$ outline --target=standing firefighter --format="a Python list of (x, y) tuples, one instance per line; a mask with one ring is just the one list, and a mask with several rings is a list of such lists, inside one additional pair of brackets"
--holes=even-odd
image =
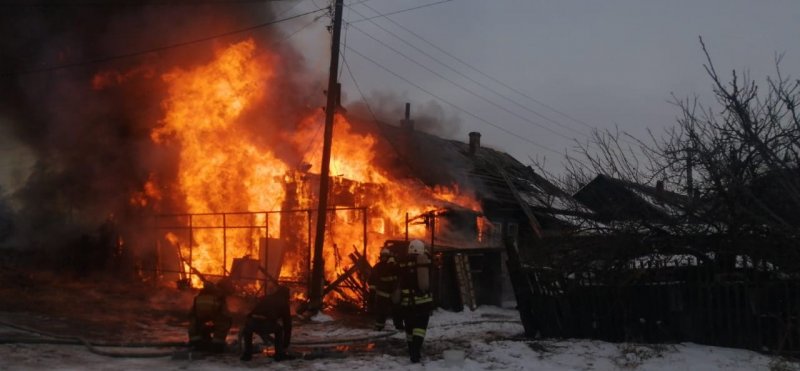
[(279, 361), (292, 358), (287, 353), (291, 338), (292, 328), (292, 321), (289, 302), (289, 289), (284, 286), (274, 285), (271, 292), (264, 296), (248, 316), (244, 327), (241, 332), (244, 344), (241, 360), (248, 361), (252, 359), (253, 347), (253, 333), (258, 334), (265, 343), (272, 337), (275, 349), (274, 360)]
[(217, 284), (205, 280), (203, 288), (194, 299), (190, 315), (190, 323), (188, 331), (190, 346), (194, 349), (204, 351), (223, 352), (225, 348), (225, 340), (232, 323), (231, 317), (227, 307), (226, 297), (230, 290), (230, 284), (224, 279)]
[(373, 328), (378, 331), (383, 330), (387, 317), (391, 316), (393, 321), (394, 327), (399, 330), (403, 330), (403, 322), (399, 315), (398, 303), (393, 300), (393, 294), (397, 288), (399, 271), (398, 264), (388, 248), (384, 248), (380, 254), (379, 262), (374, 266), (370, 275), (369, 283), (370, 289), (374, 294), (374, 309), (376, 317), (376, 321)]
[(400, 276), (399, 280), (400, 290), (400, 303), (405, 325), (405, 329), (411, 363), (418, 363), (421, 358), (421, 351), (432, 307), (432, 297), (430, 293), (430, 273), (431, 261), (430, 256), (426, 253), (424, 243), (419, 240), (414, 240), (409, 243), (408, 255), (400, 264)]

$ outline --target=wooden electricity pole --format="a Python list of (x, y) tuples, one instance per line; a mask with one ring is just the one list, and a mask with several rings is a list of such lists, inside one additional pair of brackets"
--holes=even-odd
[(319, 199), (317, 214), (316, 230), (310, 286), (309, 291), (310, 307), (312, 311), (320, 310), (322, 303), (322, 292), (324, 268), (323, 256), (329, 189), (329, 173), (334, 117), (337, 106), (339, 90), (337, 83), (339, 51), (343, 6), (343, 0), (336, 0), (334, 8), (334, 20), (332, 32), (331, 54), (325, 116), (325, 125), (322, 161), (321, 165)]

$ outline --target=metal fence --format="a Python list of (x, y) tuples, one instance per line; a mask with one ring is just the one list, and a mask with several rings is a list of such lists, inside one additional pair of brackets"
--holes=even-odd
[[(186, 243), (188, 248), (188, 255), (179, 257), (192, 266), (196, 247), (196, 234), (200, 230), (212, 230), (221, 234), (222, 246), (217, 247), (222, 249), (222, 259), (220, 263), (220, 274), (203, 273), (208, 276), (227, 276), (230, 272), (230, 267), (234, 257), (229, 256), (229, 248), (232, 231), (249, 231), (252, 236), (262, 236), (266, 238), (266, 246), (268, 250), (271, 231), (280, 230), (281, 226), (276, 223), (270, 223), (270, 216), (279, 214), (283, 217), (292, 215), (305, 219), (306, 230), (302, 232), (295, 231), (299, 236), (300, 232), (305, 235), (307, 270), (311, 271), (312, 241), (312, 223), (316, 210), (309, 209), (287, 210), (244, 212), (194, 213), (161, 214), (153, 216), (151, 226), (153, 233), (155, 248), (159, 257), (157, 267), (159, 274), (167, 273), (182, 274), (191, 277), (194, 272), (184, 272), (178, 267), (172, 267), (164, 263), (163, 251), (164, 235), (169, 232), (173, 233)], [(367, 237), (368, 207), (338, 207), (327, 209), (328, 213), (351, 210), (360, 212), (362, 217), (363, 233), (363, 251), (365, 255), (368, 241)], [(254, 237), (248, 241), (251, 252), (255, 249), (254, 256), (258, 248), (258, 237)], [(329, 229), (336, 226), (328, 225)], [(258, 224), (255, 220), (262, 220)], [(176, 250), (181, 251), (179, 245)]]

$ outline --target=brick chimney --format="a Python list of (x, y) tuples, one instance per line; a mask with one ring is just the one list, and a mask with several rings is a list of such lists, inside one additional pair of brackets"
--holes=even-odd
[(410, 103), (407, 102), (405, 105), (405, 114), (404, 119), (401, 120), (401, 128), (410, 132), (410, 131), (414, 131), (414, 120), (410, 120)]
[(469, 135), (469, 153), (470, 155), (474, 155), (480, 147), (480, 142), (481, 134), (478, 132), (471, 132), (467, 135)]

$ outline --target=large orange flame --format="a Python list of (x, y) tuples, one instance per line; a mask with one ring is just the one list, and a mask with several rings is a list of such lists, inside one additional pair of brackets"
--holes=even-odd
[[(278, 158), (274, 148), (253, 139), (247, 128), (254, 124), (244, 117), (272, 95), (281, 93), (273, 87), (274, 74), (269, 53), (257, 53), (255, 42), (248, 40), (231, 45), (217, 53), (215, 59), (206, 65), (187, 70), (177, 69), (163, 76), (169, 92), (163, 106), (165, 113), (160, 127), (151, 133), (152, 140), (159, 144), (180, 146), (177, 189), (184, 197), (187, 213), (197, 213), (314, 208), (321, 157), (323, 113), (318, 110), (306, 112), (293, 133), (285, 133), (307, 166)], [(385, 239), (404, 235), (406, 214), (417, 215), (436, 209), (443, 203), (451, 203), (478, 210), (479, 206), (475, 200), (460, 193), (457, 187), (431, 189), (414, 180), (396, 178), (374, 164), (380, 152), (377, 137), (369, 133), (357, 133), (344, 115), (336, 114), (331, 162), (332, 194), (330, 207), (349, 207), (354, 209), (337, 211), (330, 214), (324, 249), (326, 280), (332, 280), (352, 263), (346, 256), (355, 249), (361, 251), (367, 238), (367, 259), (374, 264)], [(192, 243), (192, 265), (201, 272), (224, 274), (230, 269), (233, 257), (257, 256), (258, 238), (271, 238), (289, 241), (289, 252), (285, 255), (281, 278), (303, 278), (308, 260), (308, 218), (301, 214), (273, 214), (265, 221), (264, 214), (194, 216), (193, 226), (198, 228), (190, 241), (179, 241), (175, 235), (167, 236), (181, 248), (182, 256), (187, 256)], [(238, 224), (265, 225), (266, 221), (271, 227), (267, 237), (262, 229), (223, 230), (203, 227)], [(144, 205), (147, 194), (161, 195), (153, 189), (151, 182), (148, 189), (135, 196), (131, 201)], [(411, 237), (425, 237), (425, 224), (409, 225)], [(274, 114), (262, 122), (279, 122), (282, 118)], [(366, 208), (367, 220), (358, 208)]]

